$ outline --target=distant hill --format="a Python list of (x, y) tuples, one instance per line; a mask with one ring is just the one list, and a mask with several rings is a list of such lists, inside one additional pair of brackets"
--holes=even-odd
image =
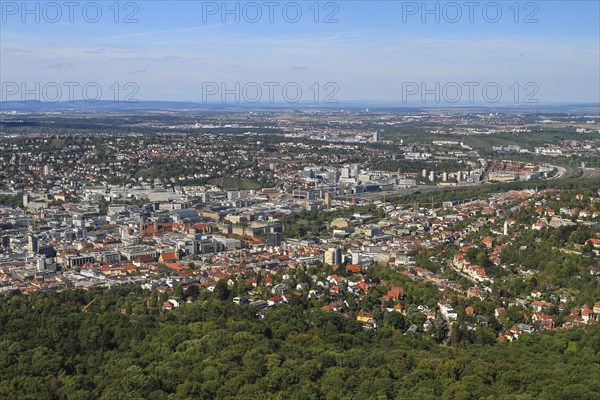
[(484, 113), (491, 112), (514, 113), (566, 113), (592, 115), (600, 115), (600, 104), (588, 103), (582, 104), (546, 105), (498, 105), (494, 106), (482, 105), (458, 105), (446, 104), (435, 107), (423, 107), (416, 104), (401, 104), (390, 102), (353, 102), (329, 104), (301, 103), (208, 103), (194, 102), (160, 101), (118, 102), (107, 100), (92, 102), (83, 100), (59, 102), (42, 102), (30, 100), (31, 101), (10, 101), (0, 102), (0, 111), (42, 112), (55, 111), (97, 111), (102, 112), (113, 111), (117, 112), (130, 111), (154, 111), (158, 110), (171, 111), (202, 110), (214, 111), (241, 110), (279, 110), (283, 109), (306, 110), (340, 110), (358, 112), (402, 112), (406, 113), (434, 111), (451, 113), (460, 112)]

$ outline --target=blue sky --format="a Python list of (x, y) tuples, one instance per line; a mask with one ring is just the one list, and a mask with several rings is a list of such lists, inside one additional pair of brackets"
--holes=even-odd
[[(83, 85), (92, 81), (103, 89), (103, 100), (115, 97), (113, 83), (118, 83), (120, 100), (128, 94), (124, 84), (134, 82), (137, 88), (134, 98), (141, 100), (214, 101), (236, 102), (234, 93), (223, 97), (222, 88), (237, 92), (241, 103), (249, 98), (269, 101), (266, 82), (276, 82), (274, 100), (282, 100), (282, 87), (289, 83), (302, 90), (301, 102), (323, 102), (328, 94), (332, 100), (400, 103), (413, 102), (435, 105), (437, 100), (458, 99), (458, 104), (469, 102), (469, 82), (475, 83), (472, 95), (474, 103), (486, 103), (492, 98), (502, 104), (535, 100), (542, 104), (600, 102), (600, 1), (475, 1), (471, 9), (467, 2), (339, 1), (335, 2), (287, 1), (225, 2), (227, 9), (239, 10), (225, 15), (222, 2), (180, 1), (156, 1), (118, 2), (119, 14), (115, 14), (115, 1), (97, 1), (102, 15), (97, 17), (95, 5), (88, 1), (77, 2), (70, 22), (69, 8), (61, 1), (28, 2), (29, 15), (20, 2), (0, 0), (2, 15), (0, 34), (0, 80), (5, 90), (7, 82), (35, 88), (35, 84), (77, 82)], [(263, 93), (258, 97), (251, 86), (246, 94), (240, 89), (252, 81), (262, 87)], [(2, 100), (17, 100), (22, 93), (17, 93), (8, 98), (4, 92)], [(273, 7), (273, 23), (269, 19), (269, 7)], [(481, 88), (493, 86), (486, 96)], [(207, 96), (208, 88), (219, 90)], [(81, 90), (75, 89), (75, 97), (81, 97)], [(57, 18), (56, 9), (60, 9), (62, 16)], [(128, 15), (133, 23), (124, 23)], [(430, 92), (423, 98), (424, 89)]]

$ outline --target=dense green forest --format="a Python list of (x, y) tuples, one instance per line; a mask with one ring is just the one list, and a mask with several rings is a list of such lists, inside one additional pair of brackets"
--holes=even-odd
[(22, 207), (23, 205), (22, 200), (22, 196), (16, 195), (1, 195), (0, 193), (0, 205), (5, 205), (9, 207), (14, 208)]
[(262, 319), (251, 306), (235, 305), (228, 300), (221, 301), (204, 292), (193, 302), (172, 311), (163, 311), (158, 307), (162, 298), (136, 287), (123, 287), (104, 290), (50, 292), (28, 296), (16, 293), (0, 299), (0, 398), (8, 400), (78, 399), (401, 399), (598, 399), (600, 395), (600, 324), (581, 329), (525, 335), (516, 341), (506, 344), (446, 346), (438, 344), (426, 334), (405, 334), (392, 324), (384, 324), (376, 331), (363, 331), (353, 318), (309, 308), (301, 302), (265, 310)]

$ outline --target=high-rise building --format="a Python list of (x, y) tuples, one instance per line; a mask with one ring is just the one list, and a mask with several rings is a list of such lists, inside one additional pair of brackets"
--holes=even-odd
[(433, 170), (429, 172), (429, 179), (431, 182), (435, 182), (436, 181), (436, 177), (435, 170), (434, 172)]
[(342, 265), (343, 263), (343, 256), (341, 247), (336, 247), (338, 248), (329, 248), (329, 249), (325, 251), (324, 259), (324, 263), (330, 265)]
[(325, 199), (324, 201), (326, 209), (331, 209), (331, 194), (328, 192), (326, 192), (325, 195)]
[(342, 249), (341, 247), (337, 247), (335, 250), (335, 254), (334, 263), (336, 265), (342, 265), (343, 263), (343, 258)]
[(334, 265), (335, 249), (331, 248), (327, 250), (326, 250), (324, 254), (324, 264), (330, 265)]
[(282, 240), (281, 237), (281, 233), (277, 232), (273, 232), (271, 233), (267, 233), (266, 238), (265, 244), (268, 246), (278, 246), (280, 245)]
[(38, 240), (34, 235), (30, 234), (28, 237), (28, 252), (31, 254), (36, 254), (38, 251)]
[(121, 240), (124, 242), (128, 241), (130, 238), (130, 237), (127, 226), (124, 225), (120, 227)]
[(41, 256), (37, 256), (35, 259), (36, 267), (39, 271), (43, 271), (45, 269), (46, 265), (45, 261), (45, 257)]

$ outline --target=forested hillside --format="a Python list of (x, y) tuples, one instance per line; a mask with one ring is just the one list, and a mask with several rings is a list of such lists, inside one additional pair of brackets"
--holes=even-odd
[(406, 335), (389, 325), (370, 332), (362, 330), (355, 321), (338, 314), (308, 309), (299, 303), (267, 309), (261, 319), (251, 307), (217, 300), (207, 293), (171, 312), (148, 306), (151, 294), (138, 288), (118, 288), (105, 291), (68, 291), (27, 296), (15, 293), (0, 300), (0, 398), (8, 400), (47, 399), (420, 399), (597, 399), (600, 394), (600, 328), (598, 324), (582, 329), (526, 335), (512, 343), (489, 345), (469, 345), (459, 348), (438, 345), (426, 335)]

